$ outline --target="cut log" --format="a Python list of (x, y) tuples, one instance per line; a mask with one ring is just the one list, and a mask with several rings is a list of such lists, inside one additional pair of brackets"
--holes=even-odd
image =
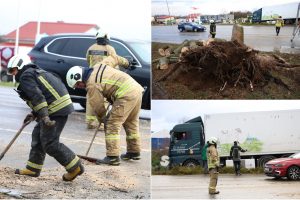
[(162, 57), (161, 59), (160, 57), (159, 64), (159, 69), (163, 70), (168, 68), (169, 62), (169, 58), (167, 57)]

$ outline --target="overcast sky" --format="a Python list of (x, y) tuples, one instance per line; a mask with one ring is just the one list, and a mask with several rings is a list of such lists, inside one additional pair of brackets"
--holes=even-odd
[[(295, 0), (152, 0), (152, 15), (163, 14), (168, 15), (168, 10), (166, 2), (167, 1), (169, 6), (170, 15), (186, 15), (191, 13), (212, 14), (221, 14), (228, 13), (231, 11), (253, 11), (265, 6), (267, 6), (292, 2), (300, 2)], [(192, 7), (198, 8), (195, 11)]]
[(18, 22), (18, 8), (20, 8), (19, 23), (21, 26), (29, 21), (37, 21), (38, 17), (40, 16), (41, 21), (53, 22), (60, 21), (75, 23), (79, 23), (96, 24), (109, 32), (113, 36), (123, 39), (135, 39), (151, 41), (151, 0), (71, 0), (1, 0), (0, 5), (0, 34), (6, 34), (16, 29)]
[(198, 116), (202, 116), (202, 117), (206, 114), (241, 112), (264, 111), (283, 110), (300, 109), (300, 100), (152, 100), (151, 107), (152, 111), (151, 122), (151, 132), (157, 132), (165, 129), (169, 131), (172, 127), (180, 122), (186, 121), (193, 118)]

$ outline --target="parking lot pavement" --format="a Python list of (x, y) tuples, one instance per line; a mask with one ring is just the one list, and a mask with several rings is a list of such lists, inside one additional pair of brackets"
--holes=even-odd
[(300, 199), (300, 181), (290, 181), (286, 179), (275, 180), (275, 179), (261, 175), (247, 175), (237, 176), (228, 174), (224, 175), (223, 174), (219, 176), (217, 189), (221, 192), (217, 195), (208, 195), (209, 175), (165, 176), (152, 176), (152, 198), (157, 199), (161, 198), (166, 199), (176, 198), (187, 199)]
[[(244, 26), (244, 34), (245, 44), (251, 47), (261, 51), (269, 51), (280, 50), (284, 48), (285, 53), (291, 45), (290, 41), (292, 37), (293, 26), (284, 26), (281, 30), (279, 36), (275, 36), (275, 30), (274, 26)], [(187, 39), (188, 40), (207, 40), (209, 36), (209, 27), (210, 26), (206, 25), (207, 31), (203, 32), (182, 32), (182, 33), (177, 30), (177, 26), (152, 26), (152, 42), (173, 43), (180, 43)], [(225, 39), (230, 41), (232, 32), (232, 25), (217, 25), (217, 32), (216, 37)], [(298, 35), (295, 40), (296, 44), (296, 47), (300, 48), (300, 38)]]

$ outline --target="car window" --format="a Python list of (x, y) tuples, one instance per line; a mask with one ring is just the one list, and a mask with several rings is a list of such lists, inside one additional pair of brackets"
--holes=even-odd
[(68, 42), (66, 44), (62, 50), (60, 54), (67, 56), (77, 57), (84, 58), (86, 57), (86, 53), (88, 49), (91, 45), (95, 43), (95, 41), (94, 39), (86, 38), (69, 38)]
[(123, 45), (119, 43), (114, 41), (110, 41), (110, 45), (114, 47), (116, 51), (116, 53), (120, 56), (124, 57), (125, 56), (132, 56), (132, 55)]
[(61, 38), (63, 39), (58, 39), (53, 42), (49, 45), (47, 49), (48, 49), (48, 51), (52, 53), (61, 54), (62, 49), (64, 48), (67, 43), (69, 39), (70, 38)]

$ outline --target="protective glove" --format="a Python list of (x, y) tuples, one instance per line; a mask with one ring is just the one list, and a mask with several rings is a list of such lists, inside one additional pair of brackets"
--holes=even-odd
[(42, 120), (46, 126), (51, 127), (55, 126), (56, 122), (57, 121), (51, 120), (50, 120), (49, 116), (46, 116), (42, 118)]
[(24, 124), (30, 122), (30, 121), (34, 121), (36, 119), (36, 115), (35, 117), (32, 113), (31, 113), (27, 114), (27, 115), (24, 120), (23, 122)]

